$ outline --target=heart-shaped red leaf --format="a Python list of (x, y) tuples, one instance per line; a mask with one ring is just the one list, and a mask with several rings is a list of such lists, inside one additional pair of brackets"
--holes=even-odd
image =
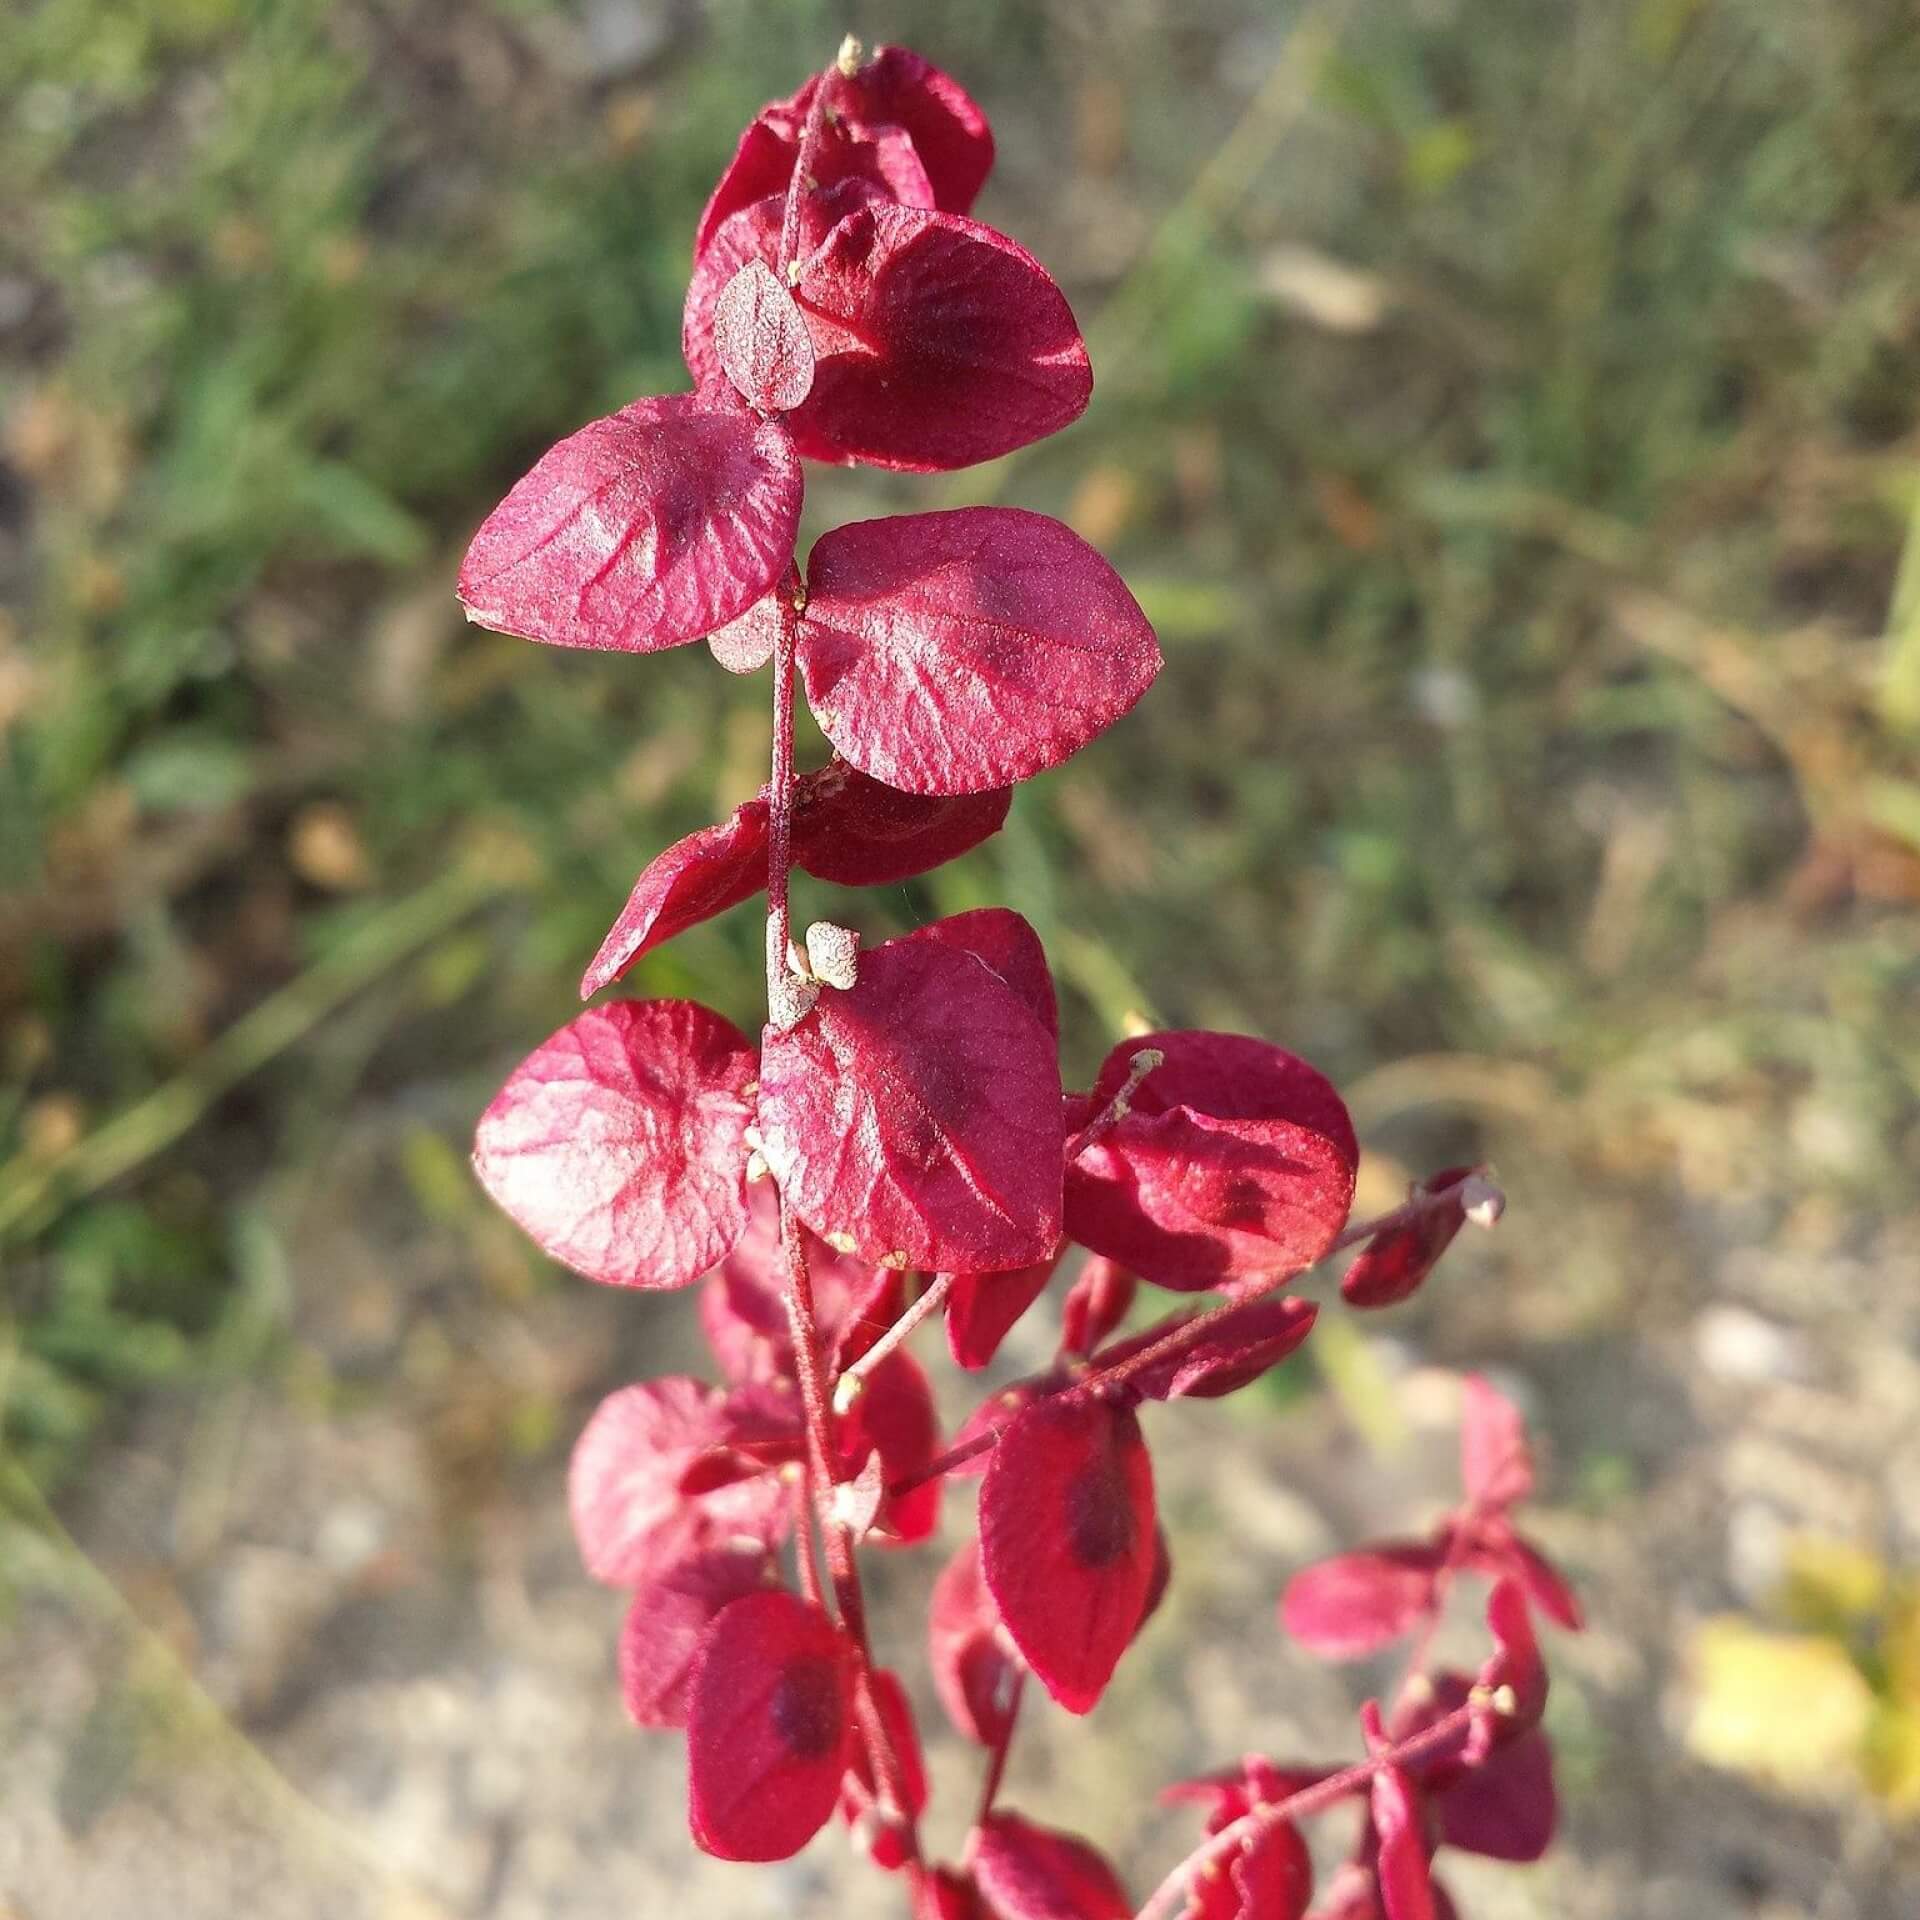
[[(1128, 1385), (1145, 1397), (1160, 1400), (1184, 1397), (1219, 1398), (1250, 1384), (1296, 1351), (1310, 1332), (1318, 1312), (1314, 1303), (1296, 1299), (1267, 1299), (1251, 1303), (1221, 1317), (1193, 1342), (1127, 1376)], [(1150, 1331), (1108, 1351), (1105, 1359), (1108, 1365), (1120, 1364), (1131, 1352), (1157, 1342), (1159, 1336)]]
[(1114, 1871), (1097, 1850), (1078, 1836), (1050, 1829), (1005, 1811), (993, 1813), (974, 1830), (969, 1847), (969, 1864), (989, 1907), (1004, 1920), (1130, 1920), (1132, 1906)]
[[(934, 1459), (939, 1443), (937, 1417), (927, 1377), (909, 1353), (896, 1349), (870, 1373), (839, 1428), (844, 1467), (855, 1470), (870, 1453), (878, 1453), (888, 1484), (916, 1475)], [(901, 1495), (888, 1495), (877, 1518), (882, 1532), (877, 1538), (906, 1546), (929, 1537), (937, 1523), (941, 1492), (941, 1482), (935, 1478)]]
[(1305, 1061), (1277, 1047), (1244, 1036), (1185, 1031), (1149, 1034), (1125, 1041), (1109, 1054), (1089, 1101), (1098, 1113), (1127, 1083), (1135, 1053), (1151, 1047), (1165, 1057), (1132, 1093), (1128, 1113), (1075, 1159), (1066, 1181), (1069, 1236), (1157, 1284), (1180, 1290), (1210, 1288), (1232, 1278), (1303, 1270), (1321, 1256), (1343, 1228), (1350, 1208), (1358, 1150), (1350, 1119), (1332, 1085)]
[(951, 1355), (961, 1368), (975, 1371), (990, 1363), (1003, 1339), (1045, 1289), (1065, 1243), (1050, 1258), (1026, 1267), (1001, 1272), (953, 1275), (946, 1303), (946, 1328)]
[(713, 311), (713, 344), (722, 369), (746, 402), (763, 413), (786, 412), (802, 404), (812, 386), (815, 360), (813, 346), (803, 318), (790, 291), (764, 261), (756, 258), (742, 266), (719, 296)]
[(695, 831), (662, 852), (641, 873), (626, 903), (581, 980), (581, 997), (585, 1000), (625, 972), (642, 955), (689, 928), (753, 896), (767, 885), (769, 809), (765, 800), (757, 796), (734, 810), (725, 821)]
[[(1407, 1299), (1420, 1287), (1458, 1232), (1465, 1218), (1462, 1208), (1458, 1204), (1430, 1209), (1413, 1222), (1377, 1234), (1364, 1245), (1341, 1280), (1341, 1293), (1348, 1304), (1363, 1310), (1385, 1307)], [(1433, 1175), (1416, 1190), (1420, 1195), (1437, 1195), (1458, 1187), (1476, 1170), (1472, 1166), (1448, 1168)]]
[(966, 796), (928, 796), (903, 793), (876, 780), (838, 759), (796, 782), (793, 848), (795, 863), (817, 878), (849, 887), (890, 885), (938, 867), (984, 841), (1004, 825), (1012, 796), (1009, 787)]
[(982, 1561), (985, 1578), (1005, 1625), (1029, 1665), (1060, 1703), (1075, 1713), (1086, 1713), (1100, 1697), (1142, 1618), (1156, 1563), (1152, 1464), (1131, 1407), (1061, 1396), (1037, 1402), (1004, 1427), (991, 1457), (980, 1497)]
[(1003, 786), (1059, 764), (1123, 715), (1147, 689), (1161, 663), (1151, 625), (1108, 562), (1062, 523), (1022, 509), (979, 507), (853, 523), (822, 536), (808, 557), (808, 604), (799, 629), (798, 658), (810, 708), (844, 758), (892, 787), (928, 794), (959, 794)]
[(999, 1613), (985, 1584), (978, 1538), (970, 1537), (941, 1572), (932, 1592), (929, 1621), (930, 1668), (937, 1693), (952, 1723), (964, 1736), (989, 1749), (1002, 1744), (1011, 1725), (1019, 1665), (1003, 1641)]
[(831, 1818), (853, 1747), (853, 1660), (847, 1643), (821, 1606), (775, 1590), (738, 1599), (715, 1616), (696, 1652), (690, 1679), (688, 1709), (690, 1822), (694, 1838), (705, 1851), (724, 1859), (765, 1862), (791, 1857)]
[(801, 473), (791, 442), (777, 424), (756, 421), (739, 403), (719, 406), (696, 394), (644, 399), (577, 431), (550, 450), (514, 488), (476, 534), (460, 570), (459, 594), (471, 620), (549, 644), (648, 653), (697, 640), (741, 615), (779, 579), (791, 560), (802, 499)]
[(1086, 1261), (1069, 1292), (1062, 1308), (1061, 1353), (1090, 1358), (1126, 1318), (1137, 1292), (1137, 1280), (1118, 1264), (1096, 1254)]
[(877, 1263), (937, 1271), (997, 1270), (1029, 1264), (1051, 1253), (1059, 1233), (1059, 1165), (1063, 1144), (1057, 1061), (1052, 1041), (1012, 989), (981, 961), (924, 930), (863, 953), (855, 988), (824, 993), (813, 1010), (788, 1032), (767, 1029), (761, 1065), (759, 1115), (765, 1155), (791, 1204), (815, 1231)]
[(1446, 1557), (1444, 1546), (1436, 1542), (1391, 1542), (1332, 1557), (1305, 1569), (1289, 1582), (1282, 1599), (1280, 1617), (1285, 1630), (1323, 1656), (1339, 1660), (1358, 1658), (1375, 1651), (1412, 1629), (1435, 1605), (1435, 1578)]
[(474, 1149), (475, 1170), (490, 1196), (549, 1255), (596, 1282), (649, 1289), (684, 1287), (713, 1267), (739, 1240), (747, 1225), (745, 1130), (753, 1115), (748, 1096), (757, 1068), (745, 1036), (717, 1013), (690, 1001), (617, 1002), (590, 1010), (559, 1030), (522, 1062), (480, 1118)]
[(784, 1536), (789, 1508), (788, 1494), (774, 1474), (743, 1477), (749, 1463), (722, 1477), (710, 1471), (716, 1451), (727, 1449), (735, 1427), (724, 1395), (698, 1380), (670, 1377), (627, 1386), (604, 1399), (579, 1437), (569, 1462), (568, 1493), (574, 1531), (586, 1569), (597, 1581), (630, 1588), (668, 1579), (681, 1564), (732, 1538), (772, 1543)]
[(724, 1606), (749, 1593), (772, 1587), (777, 1577), (774, 1559), (758, 1542), (718, 1546), (683, 1561), (637, 1589), (622, 1630), (619, 1646), (620, 1681), (628, 1712), (639, 1726), (676, 1729), (686, 1724), (688, 1680), (694, 1653), (709, 1623)]

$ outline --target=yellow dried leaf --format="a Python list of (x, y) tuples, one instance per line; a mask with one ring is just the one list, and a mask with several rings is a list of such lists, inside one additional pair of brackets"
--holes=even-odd
[(1693, 1702), (1685, 1739), (1692, 1754), (1708, 1763), (1753, 1776), (1793, 1792), (1824, 1797), (1857, 1785), (1863, 1748), (1875, 1705), (1868, 1684), (1839, 1642), (1821, 1636), (1771, 1633), (1738, 1616), (1719, 1616), (1701, 1623), (1692, 1640)]
[(1830, 1630), (1874, 1618), (1885, 1605), (1889, 1571), (1877, 1556), (1858, 1545), (1831, 1538), (1800, 1536), (1789, 1542), (1786, 1554), (1786, 1575), (1781, 1599), (1794, 1624), (1817, 1630)]

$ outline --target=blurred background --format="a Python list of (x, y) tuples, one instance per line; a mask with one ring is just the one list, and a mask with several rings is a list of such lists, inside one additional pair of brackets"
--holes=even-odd
[[(856, 32), (909, 43), (959, 76), (993, 117), (1002, 159), (978, 210), (1053, 268), (1088, 328), (1098, 384), (1083, 422), (1013, 461), (931, 481), (810, 473), (810, 523), (996, 498), (1060, 514), (1114, 558), (1160, 629), (1168, 667), (1135, 715), (1020, 798), (1002, 836), (910, 887), (817, 903), (879, 934), (988, 900), (1016, 905), (1047, 939), (1082, 1080), (1129, 1017), (1253, 1030), (1312, 1056), (1347, 1090), (1366, 1144), (1365, 1211), (1445, 1162), (1491, 1157), (1512, 1197), (1498, 1235), (1470, 1235), (1415, 1304), (1324, 1330), (1270, 1391), (1159, 1415), (1152, 1437), (1178, 1568), (1173, 1596), (1088, 1729), (1034, 1712), (1009, 1795), (1102, 1841), (1142, 1895), (1193, 1835), (1151, 1792), (1249, 1749), (1345, 1752), (1367, 1675), (1302, 1658), (1270, 1611), (1289, 1571), (1336, 1544), (1420, 1523), (1450, 1496), (1457, 1369), (1484, 1366), (1528, 1404), (1545, 1457), (1535, 1531), (1582, 1587), (1593, 1628), (1551, 1646), (1565, 1826), (1547, 1865), (1448, 1870), (1471, 1916), (1911, 1917), (1920, 1893), (1920, 43), (1900, 1), (1683, 0), (800, 4), (627, 0), (22, 0), (0, 26), (0, 833), (0, 1912), (8, 1917), (891, 1915), (899, 1897), (831, 1836), (777, 1871), (718, 1867), (685, 1839), (679, 1744), (626, 1726), (612, 1674), (619, 1602), (579, 1572), (561, 1495), (567, 1446), (600, 1392), (699, 1362), (691, 1299), (617, 1298), (551, 1271), (483, 1201), (464, 1164), (473, 1118), (513, 1062), (575, 1007), (573, 983), (642, 862), (764, 778), (766, 680), (733, 681), (697, 647), (642, 661), (545, 651), (463, 626), (451, 582), (470, 529), (551, 439), (638, 394), (684, 387), (677, 332), (694, 216), (745, 119)], [(746, 908), (648, 958), (633, 983), (757, 1019), (759, 922)], [(920, 1557), (882, 1570), (888, 1653), (919, 1680)], [(939, 1744), (934, 1840), (957, 1846), (972, 1764)], [(950, 1415), (970, 1397), (929, 1346)]]

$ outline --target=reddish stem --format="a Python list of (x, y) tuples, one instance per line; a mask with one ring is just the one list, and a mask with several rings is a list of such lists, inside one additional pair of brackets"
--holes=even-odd
[(1149, 1073), (1164, 1063), (1165, 1055), (1159, 1049), (1143, 1048), (1132, 1056), (1128, 1076), (1123, 1084), (1101, 1110), (1067, 1145), (1065, 1152), (1066, 1164), (1071, 1165), (1129, 1112), (1132, 1097)]
[(944, 1272), (936, 1276), (921, 1293), (858, 1360), (842, 1371), (836, 1383), (835, 1409), (844, 1412), (876, 1369), (901, 1346), (917, 1327), (943, 1305), (957, 1276)]
[(801, 134), (784, 206), (777, 268), (784, 279), (799, 250), (801, 212), (805, 195), (817, 189), (815, 174), (818, 151), (830, 111), (829, 96), (841, 80), (837, 67), (829, 67), (820, 75)]
[[(1218, 1322), (1243, 1307), (1278, 1291), (1309, 1269), (1301, 1268), (1244, 1283), (1229, 1299), (1201, 1313), (1170, 1315), (1153, 1330), (1158, 1337), (1121, 1361), (1105, 1367), (1096, 1356), (1084, 1374), (1041, 1385), (1037, 1399), (1070, 1392), (1085, 1398), (1115, 1387), (1191, 1344)], [(1403, 1226), (1429, 1212), (1458, 1203), (1454, 1189), (1434, 1194), (1422, 1193), (1384, 1214), (1345, 1229), (1327, 1248), (1322, 1259), (1387, 1230)], [(898, 1496), (940, 1477), (996, 1446), (998, 1434), (994, 1429), (941, 1454), (925, 1468), (890, 1485), (889, 1493)]]
[(1026, 1674), (1024, 1669), (1017, 1668), (1013, 1671), (1004, 1733), (990, 1753), (975, 1821), (976, 1826), (983, 1824), (991, 1812), (1006, 1770), (1024, 1691)]
[(1370, 1782), (1377, 1773), (1415, 1761), (1443, 1747), (1471, 1725), (1475, 1713), (1485, 1712), (1485, 1701), (1471, 1699), (1451, 1713), (1413, 1735), (1276, 1803), (1255, 1807), (1206, 1840), (1167, 1875), (1135, 1916), (1135, 1920), (1163, 1920), (1206, 1868), (1254, 1836), (1264, 1827), (1283, 1821), (1296, 1822), (1321, 1811)]

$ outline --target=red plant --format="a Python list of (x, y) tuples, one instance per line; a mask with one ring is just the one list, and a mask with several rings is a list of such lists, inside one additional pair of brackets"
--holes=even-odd
[[(898, 48), (864, 61), (851, 41), (837, 62), (750, 126), (700, 222), (683, 342), (695, 392), (641, 400), (561, 441), (511, 492), (473, 539), (459, 587), (471, 618), (550, 644), (645, 652), (704, 639), (729, 671), (773, 670), (772, 766), (763, 792), (651, 861), (581, 982), (587, 998), (685, 928), (766, 891), (768, 1017), (758, 1043), (694, 1002), (618, 1000), (584, 1012), (523, 1061), (480, 1120), (474, 1160), (486, 1189), (544, 1250), (594, 1281), (653, 1290), (704, 1284), (701, 1319), (724, 1385), (657, 1379), (610, 1395), (579, 1438), (569, 1477), (574, 1526), (588, 1572), (632, 1595), (618, 1664), (633, 1719), (687, 1733), (693, 1838), (725, 1859), (784, 1859), (839, 1813), (873, 1862), (907, 1877), (917, 1920), (1122, 1920), (1130, 1903), (1096, 1849), (996, 1806), (1028, 1675), (1073, 1714), (1093, 1708), (1172, 1577), (1141, 1408), (1244, 1389), (1308, 1338), (1317, 1308), (1279, 1290), (1338, 1248), (1360, 1247), (1341, 1290), (1359, 1308), (1406, 1299), (1468, 1218), (1490, 1226), (1501, 1197), (1476, 1169), (1446, 1169), (1382, 1219), (1349, 1224), (1358, 1149), (1345, 1104), (1314, 1067), (1261, 1039), (1195, 1031), (1125, 1040), (1086, 1093), (1062, 1092), (1054, 988), (1033, 928), (1004, 908), (957, 915), (862, 953), (856, 934), (821, 922), (792, 937), (791, 873), (875, 886), (933, 869), (998, 831), (1014, 784), (1058, 764), (1128, 712), (1161, 664), (1152, 629), (1114, 570), (1068, 528), (1039, 514), (987, 506), (844, 525), (795, 557), (805, 457), (929, 472), (992, 458), (1068, 424), (1090, 395), (1088, 356), (1066, 301), (1037, 261), (966, 214), (993, 158), (985, 116), (952, 79)], [(1142, 1909), (1142, 1920), (1299, 1920), (1314, 1897), (1303, 1819), (1349, 1797), (1364, 1803), (1361, 1837), (1320, 1912), (1408, 1920), (1451, 1911), (1428, 1866), (1441, 1844), (1526, 1860), (1546, 1846), (1555, 1812), (1531, 1609), (1577, 1627), (1572, 1591), (1511, 1518), (1533, 1481), (1519, 1416), (1490, 1387), (1468, 1383), (1464, 1503), (1426, 1538), (1362, 1548), (1299, 1574), (1282, 1606), (1286, 1627), (1326, 1655), (1351, 1658), (1419, 1629), (1418, 1649), (1389, 1711), (1363, 1710), (1366, 1757), (1342, 1770), (1244, 1764), (1169, 1792), (1209, 1807), (1209, 1834)], [(859, 1549), (927, 1539), (947, 1477), (982, 1472), (977, 1527), (935, 1586), (930, 1636), (933, 1685), (959, 1732), (986, 1749), (986, 1780), (959, 1866), (930, 1866), (919, 1838), (928, 1789), (907, 1692), (873, 1653)], [(983, 1367), (1078, 1244), (1054, 1365), (985, 1401), (943, 1453), (929, 1383), (903, 1342), (942, 1310), (954, 1360)], [(1477, 1676), (1427, 1672), (1426, 1655), (1460, 1574), (1490, 1578), (1493, 1652)], [(1141, 1284), (1222, 1297), (1116, 1340)], [(828, 766), (795, 772), (796, 679), (835, 752)]]

